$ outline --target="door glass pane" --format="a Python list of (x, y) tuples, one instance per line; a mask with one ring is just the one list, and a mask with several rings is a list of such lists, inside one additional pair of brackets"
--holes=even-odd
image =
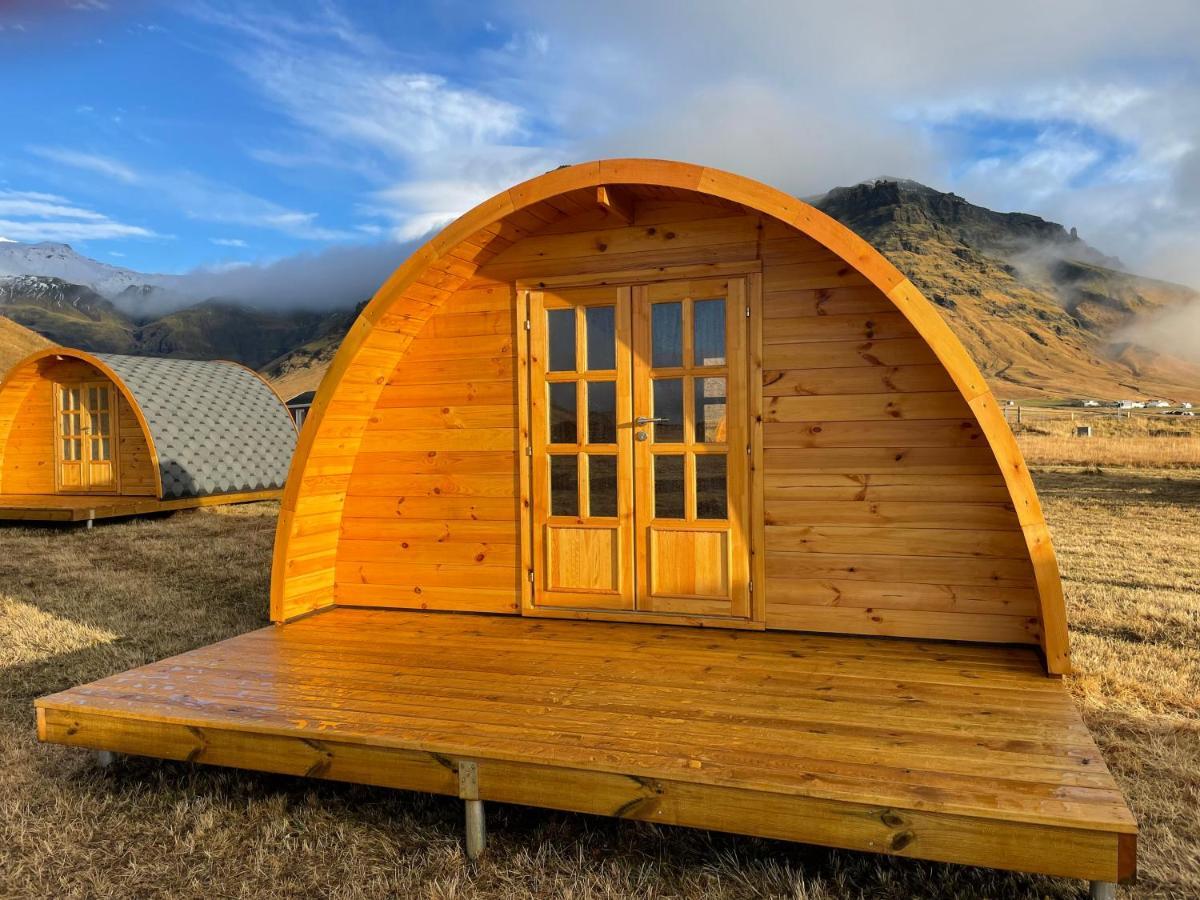
[(99, 405), (98, 388), (94, 386), (88, 387), (88, 400), (89, 408), (93, 409), (97, 409)]
[(573, 455), (555, 455), (550, 457), (551, 514), (558, 516), (575, 516), (579, 515), (577, 464), (577, 457)]
[(677, 302), (652, 304), (652, 367), (674, 367), (682, 365), (682, 302)]
[(695, 429), (694, 440), (699, 443), (725, 442), (727, 438), (726, 427), (726, 379), (722, 377), (699, 377), (694, 379), (694, 421)]
[(79, 388), (72, 388), (70, 391), (70, 408), (77, 409), (80, 407), (80, 392)]
[(727, 519), (726, 455), (722, 454), (706, 454), (695, 456), (696, 472), (696, 491), (697, 519)]
[(587, 385), (588, 405), (587, 426), (588, 430), (587, 439), (588, 443), (616, 443), (616, 387), (614, 382), (592, 382)]
[(109, 406), (109, 392), (107, 388), (101, 388), (99, 395), (99, 408), (103, 410), (107, 410)]
[(588, 370), (611, 370), (616, 368), (615, 355), (615, 307), (588, 307), (585, 312), (586, 328), (587, 366)]
[(62, 440), (62, 457), (64, 461), (69, 461), (73, 459), (71, 454), (72, 446), (72, 441), (68, 440)]
[(613, 517), (617, 516), (617, 457), (611, 455), (590, 455), (588, 459), (589, 471), (589, 516)]
[(549, 427), (551, 443), (562, 443), (573, 444), (577, 443), (577, 423), (576, 382), (566, 382), (564, 383), (553, 383), (548, 386), (550, 399), (549, 410), (550, 423)]
[(652, 382), (653, 394), (653, 402), (652, 417), (668, 420), (653, 425), (654, 442), (665, 443), (683, 442), (683, 379), (674, 379), (657, 379)]
[(63, 414), (61, 417), (61, 433), (64, 435), (68, 435), (72, 434), (71, 425), (72, 416), (69, 414)]
[(576, 370), (575, 319), (575, 309), (547, 310), (548, 352), (548, 371), (572, 371)]
[(77, 435), (82, 433), (81, 424), (81, 416), (78, 412), (71, 415), (71, 434)]
[(68, 389), (63, 386), (60, 390), (60, 408), (67, 409), (70, 407), (70, 397)]
[(659, 518), (685, 519), (684, 508), (684, 457), (680, 455), (654, 455), (654, 517)]
[(109, 438), (106, 437), (101, 440), (101, 458), (106, 461), (111, 461), (111, 447)]
[(724, 299), (696, 300), (693, 305), (693, 329), (694, 365), (701, 366), (723, 365), (726, 360), (725, 333), (725, 317), (726, 303)]

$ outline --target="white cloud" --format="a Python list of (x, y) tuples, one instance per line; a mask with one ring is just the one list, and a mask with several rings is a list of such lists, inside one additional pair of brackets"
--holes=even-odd
[(27, 242), (46, 241), (61, 242), (138, 237), (143, 238), (160, 237), (149, 229), (116, 221), (103, 214), (76, 204), (61, 196), (40, 192), (0, 189), (0, 231), (8, 242), (22, 241)]
[(369, 245), (336, 245), (314, 254), (301, 254), (273, 261), (258, 263), (235, 263), (199, 269), (174, 279), (171, 285), (174, 289), (193, 297), (241, 299), (265, 308), (328, 310), (368, 299), (393, 270), (415, 249), (415, 243), (399, 244), (389, 242)]
[(62, 148), (37, 146), (29, 148), (31, 152), (64, 166), (105, 175), (141, 191), (144, 197), (152, 202), (168, 204), (187, 218), (211, 222), (252, 227), (275, 231), (306, 240), (328, 241), (339, 240), (352, 236), (352, 232), (320, 226), (317, 213), (297, 210), (194, 173), (185, 171), (173, 172), (135, 171), (132, 167), (109, 157)]
[(220, 246), (236, 248), (245, 248), (248, 246), (247, 242), (241, 239), (233, 238), (210, 238), (210, 242), (215, 245)]
[[(403, 240), (438, 226), (512, 183), (558, 164), (561, 155), (537, 146), (528, 137), (524, 107), (480, 88), (466, 85), (397, 57), (388, 45), (357, 29), (332, 3), (322, 3), (308, 19), (280, 12), (233, 12), (207, 3), (192, 10), (202, 20), (223, 29), (234, 39), (225, 51), (228, 61), (247, 76), (248, 83), (305, 134), (316, 149), (258, 149), (250, 152), (258, 160), (290, 169), (335, 158), (339, 167), (353, 169), (384, 185), (369, 194), (372, 207), (383, 199), (390, 205), (373, 211), (389, 222), (394, 236)], [(546, 34), (531, 28), (513, 39), (527, 52), (543, 56), (551, 44)]]
[(155, 233), (144, 228), (111, 221), (91, 222), (49, 220), (23, 221), (0, 218), (0, 230), (12, 241), (35, 242), (40, 241), (65, 242), (137, 237), (156, 237)]
[(26, 148), (34, 154), (50, 161), (75, 168), (93, 172), (127, 184), (134, 184), (140, 180), (138, 174), (128, 166), (110, 158), (59, 147), (33, 146)]
[(68, 201), (56, 195), (34, 192), (25, 192), (0, 189), (0, 215), (16, 216), (43, 219), (52, 218), (69, 218), (100, 221), (107, 220), (104, 215), (84, 208), (70, 205)]

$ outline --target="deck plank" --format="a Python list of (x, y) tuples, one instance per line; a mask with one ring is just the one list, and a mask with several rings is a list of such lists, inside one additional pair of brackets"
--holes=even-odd
[[(533, 766), (576, 773), (559, 779), (660, 778), (691, 798), (700, 786), (857, 807), (878, 807), (1004, 825), (1132, 836), (1137, 825), (1060, 680), (1046, 677), (1032, 648), (762, 632), (715, 631), (636, 624), (537, 620), (497, 616), (340, 608), (287, 625), (273, 626), (38, 700), (44, 738), (88, 745), (80, 735), (103, 733), (113, 746), (141, 746), (156, 727), (164, 734), (161, 756), (180, 759), (179, 728), (233, 735), (226, 755), (290, 739), (358, 747), (346, 761), (346, 780), (361, 780), (372, 751), (401, 753), (413, 775), (406, 786), (424, 790), (441, 776), (427, 765), (432, 757), (485, 759), (532, 779)], [(292, 772), (264, 764), (259, 749), (245, 751), (242, 767)], [(551, 795), (542, 805), (577, 809)], [(77, 731), (66, 737), (64, 722), (76, 722)], [(551, 790), (529, 783), (534, 796)]]

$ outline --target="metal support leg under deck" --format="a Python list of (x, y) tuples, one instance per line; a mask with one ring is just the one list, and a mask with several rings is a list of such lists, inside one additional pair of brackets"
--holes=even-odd
[(465, 800), (466, 851), (469, 859), (476, 860), (483, 853), (486, 846), (486, 827), (483, 800)]
[(1090, 884), (1090, 897), (1094, 900), (1116, 900), (1117, 896), (1117, 887), (1115, 883), (1099, 881), (1092, 881)]
[(98, 750), (94, 752), (94, 757), (97, 767), (103, 769), (111, 767), (116, 762), (116, 755), (114, 752), (105, 750)]
[(466, 851), (469, 859), (476, 860), (483, 853), (486, 846), (486, 824), (483, 803), (479, 797), (478, 768), (476, 761), (460, 760), (458, 764), (459, 786), (459, 793), (465, 804)]

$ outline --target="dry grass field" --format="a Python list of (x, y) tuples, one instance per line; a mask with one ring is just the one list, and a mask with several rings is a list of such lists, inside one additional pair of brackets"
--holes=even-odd
[[(1170, 416), (1154, 413), (1140, 413), (1118, 417), (1110, 413), (1025, 408), (1022, 412), (1022, 422), (1017, 424), (1011, 411), (1009, 417), (1028, 463), (1035, 466), (1127, 467), (1157, 469), (1200, 469), (1200, 417)], [(1080, 437), (1075, 434), (1076, 425), (1091, 425), (1092, 437)]]
[[(0, 528), (0, 897), (316, 897), (741, 898), (1078, 897), (1087, 893), (1082, 883), (846, 853), (761, 840), (490, 804), (491, 844), (485, 859), (469, 865), (460, 847), (461, 802), (450, 799), (133, 758), (101, 772), (85, 753), (35, 743), (33, 698), (256, 627), (265, 622), (269, 555), (276, 509), (258, 503), (99, 526), (93, 530)], [(1100, 471), (1049, 469), (1038, 475), (1067, 582), (1077, 673), (1069, 683), (1142, 824), (1140, 897), (1200, 897), (1200, 588), (1195, 577), (1200, 550), (1200, 476), (1192, 472)]]

